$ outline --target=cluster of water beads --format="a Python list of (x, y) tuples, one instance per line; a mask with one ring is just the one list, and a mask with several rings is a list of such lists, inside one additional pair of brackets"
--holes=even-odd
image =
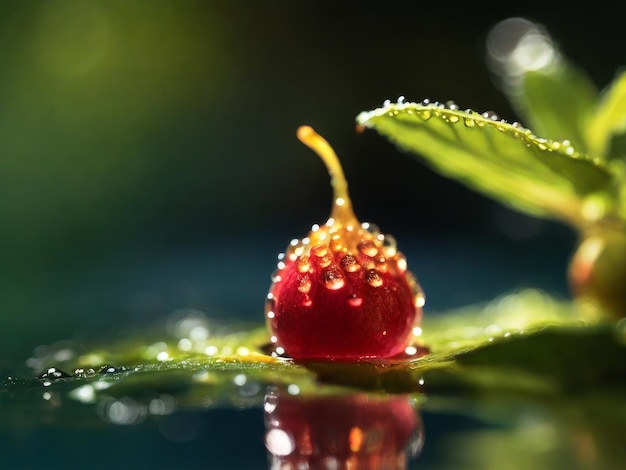
[[(297, 290), (302, 293), (301, 305), (307, 307), (313, 306), (313, 302), (309, 295), (317, 269), (325, 288), (332, 291), (340, 290), (346, 286), (346, 280), (350, 275), (358, 272), (360, 277), (369, 285), (376, 288), (384, 286), (384, 274), (402, 275), (407, 273), (407, 262), (403, 254), (397, 250), (397, 243), (392, 235), (382, 234), (376, 224), (365, 222), (359, 228), (349, 227), (345, 229), (349, 234), (330, 231), (330, 235), (320, 237), (320, 243), (312, 245), (310, 237), (292, 240), (285, 252), (279, 253), (276, 268), (270, 277), (274, 286), (283, 280), (283, 273), (290, 263), (295, 263), (298, 274)], [(410, 276), (415, 306), (421, 308), (425, 303), (425, 295), (416, 281)], [(345, 302), (355, 308), (362, 306), (362, 299), (358, 294), (346, 292)], [(266, 315), (269, 320), (274, 318), (274, 298), (271, 288), (266, 301)], [(364, 231), (373, 237), (356, 243), (356, 250), (350, 250), (344, 239), (362, 239)], [(311, 230), (313, 234), (319, 231), (319, 225), (315, 224)], [(330, 242), (324, 244), (330, 236)]]
[(453, 124), (461, 122), (468, 128), (477, 128), (492, 127), (501, 132), (507, 132), (523, 142), (529, 147), (534, 147), (547, 152), (558, 152), (573, 158), (586, 159), (598, 164), (600, 159), (588, 157), (576, 151), (569, 140), (555, 141), (537, 136), (518, 122), (509, 123), (505, 119), (501, 119), (495, 112), (491, 111), (480, 113), (469, 108), (462, 110), (453, 100), (442, 103), (425, 99), (418, 103), (405, 101), (405, 97), (400, 96), (395, 104), (386, 99), (381, 108), (362, 113), (356, 118), (359, 125), (368, 127), (370, 119), (381, 116), (397, 117), (403, 114), (417, 116), (426, 122), (432, 118), (438, 118), (447, 123)]

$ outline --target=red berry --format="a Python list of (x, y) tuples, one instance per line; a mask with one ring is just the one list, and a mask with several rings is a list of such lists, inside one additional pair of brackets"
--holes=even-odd
[(423, 430), (420, 418), (406, 395), (376, 395), (358, 394), (303, 397), (290, 395), (284, 392), (270, 391), (266, 397), (264, 404), (266, 428), (265, 442), (271, 457), (271, 468), (365, 468), (388, 469), (405, 468), (409, 447), (413, 454), (419, 452), (423, 438)]
[(413, 340), (413, 330), (420, 323), (424, 296), (413, 275), (408, 271), (405, 258), (396, 248), (394, 237), (380, 234), (372, 224), (360, 224), (353, 211), (341, 165), (329, 144), (310, 127), (304, 126), (298, 129), (298, 138), (320, 155), (328, 170), (334, 191), (334, 201), (330, 219), (322, 226), (314, 225), (308, 236), (300, 240), (293, 240), (284, 254), (280, 256), (266, 302), (266, 317), (276, 349), (296, 359), (327, 359), (350, 360), (365, 358), (388, 358), (402, 353)]

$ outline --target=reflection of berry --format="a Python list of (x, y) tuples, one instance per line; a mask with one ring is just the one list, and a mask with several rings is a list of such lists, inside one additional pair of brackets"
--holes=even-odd
[(374, 396), (365, 394), (330, 396), (301, 397), (272, 391), (266, 396), (264, 405), (266, 428), (265, 442), (272, 459), (272, 468), (310, 468), (397, 469), (406, 468), (407, 453), (416, 454), (420, 450), (423, 438), (423, 432), (420, 419), (407, 396), (399, 395)]
[(295, 359), (333, 359), (386, 358), (402, 353), (411, 342), (413, 329), (420, 322), (424, 296), (413, 275), (408, 271), (405, 257), (397, 251), (394, 237), (381, 234), (372, 224), (360, 224), (353, 211), (342, 169), (336, 156), (329, 144), (310, 127), (304, 126), (298, 129), (298, 138), (318, 153), (328, 168), (334, 192), (334, 201), (330, 219), (322, 226), (314, 225), (309, 235), (301, 240), (293, 240), (284, 254), (281, 254), (266, 303), (266, 316), (274, 344)]

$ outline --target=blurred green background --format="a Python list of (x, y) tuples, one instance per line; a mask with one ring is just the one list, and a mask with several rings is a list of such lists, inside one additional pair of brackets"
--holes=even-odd
[(609, 82), (623, 57), (614, 49), (621, 39), (619, 16), (602, 9), (571, 11), (518, 3), (389, 2), (366, 6), (363, 2), (146, 0), (0, 1), (0, 350), (0, 374), (19, 373), (34, 347), (63, 339), (107, 338), (129, 329), (157, 324), (176, 308), (198, 308), (219, 319), (262, 321), (262, 303), (277, 252), (292, 238), (304, 236), (312, 223), (325, 221), (330, 207), (330, 188), (325, 170), (316, 157), (295, 139), (295, 128), (310, 123), (332, 143), (343, 160), (358, 216), (395, 235), (427, 293), (428, 309), (434, 311), (482, 300), (521, 285), (533, 285), (566, 296), (564, 269), (575, 238), (565, 227), (516, 214), (437, 175), (372, 132), (358, 135), (353, 131), (355, 114), (403, 94), (410, 100), (454, 100), (462, 107), (496, 111), (504, 118), (516, 120), (508, 104), (493, 84), (484, 60), (484, 42), (489, 29), (508, 16), (522, 16), (545, 25), (569, 57), (585, 67), (599, 86)]

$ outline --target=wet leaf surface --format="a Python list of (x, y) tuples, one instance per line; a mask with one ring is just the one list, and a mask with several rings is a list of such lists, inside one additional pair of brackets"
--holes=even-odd
[(425, 159), (427, 163), (446, 176), (457, 179), (468, 186), (515, 208), (537, 216), (558, 218), (582, 229), (590, 216), (597, 217), (598, 210), (605, 214), (615, 211), (618, 191), (616, 178), (599, 160), (585, 156), (567, 142), (552, 141), (539, 137), (517, 124), (509, 124), (493, 113), (480, 114), (471, 110), (461, 111), (458, 106), (433, 103), (389, 103), (372, 111), (361, 113), (357, 118), (358, 124), (374, 129), (402, 148)]

